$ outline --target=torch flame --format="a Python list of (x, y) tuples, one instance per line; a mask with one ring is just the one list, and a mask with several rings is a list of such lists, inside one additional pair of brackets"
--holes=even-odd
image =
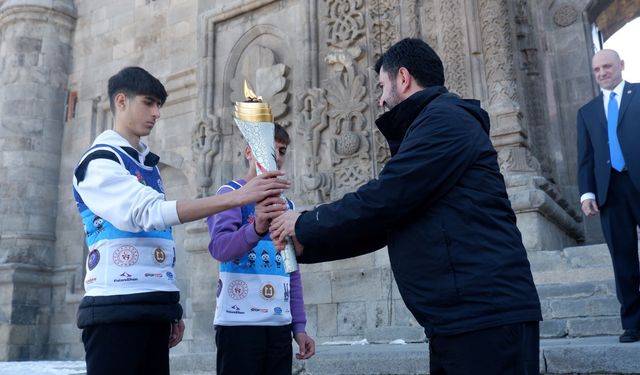
[(248, 102), (262, 102), (263, 100), (262, 96), (257, 96), (252, 89), (247, 81), (246, 79), (244, 82), (244, 95)]

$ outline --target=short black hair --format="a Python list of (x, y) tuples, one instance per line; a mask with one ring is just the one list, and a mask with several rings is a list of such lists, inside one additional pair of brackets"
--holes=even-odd
[(121, 92), (128, 98), (132, 98), (138, 95), (145, 95), (155, 97), (160, 101), (160, 105), (164, 104), (168, 95), (164, 87), (160, 81), (144, 69), (139, 67), (132, 66), (124, 68), (110, 78), (108, 82), (108, 92), (110, 103), (111, 113), (115, 113), (115, 96)]
[(441, 60), (435, 51), (425, 42), (416, 38), (405, 38), (392, 46), (378, 59), (374, 67), (375, 71), (380, 74), (381, 67), (392, 78), (396, 77), (400, 68), (402, 67), (406, 68), (420, 86), (424, 87), (435, 86), (443, 86), (445, 81), (443, 65)]
[(288, 146), (290, 143), (290, 137), (288, 133), (284, 127), (277, 123), (274, 123), (274, 137), (275, 141), (279, 142)]

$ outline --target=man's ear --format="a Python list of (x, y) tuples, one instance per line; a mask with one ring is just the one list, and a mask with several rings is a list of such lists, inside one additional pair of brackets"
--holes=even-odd
[(413, 78), (407, 69), (403, 67), (400, 67), (398, 71), (396, 84), (400, 92), (403, 93), (407, 91), (411, 88)]

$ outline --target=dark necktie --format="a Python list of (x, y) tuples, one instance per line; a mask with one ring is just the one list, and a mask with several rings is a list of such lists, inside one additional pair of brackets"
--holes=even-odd
[(618, 104), (615, 98), (616, 94), (615, 92), (611, 92), (608, 104), (608, 109), (607, 118), (608, 128), (609, 146), (611, 162), (611, 166), (618, 171), (622, 171), (625, 165), (624, 159), (622, 153), (617, 134), (618, 117), (619, 111)]

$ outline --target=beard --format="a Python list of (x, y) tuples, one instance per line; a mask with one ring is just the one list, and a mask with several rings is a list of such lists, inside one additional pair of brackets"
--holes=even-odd
[(389, 97), (384, 102), (384, 106), (387, 110), (391, 110), (392, 109), (402, 101), (399, 96), (398, 92), (397, 91), (397, 86), (395, 82), (391, 83), (391, 88)]

